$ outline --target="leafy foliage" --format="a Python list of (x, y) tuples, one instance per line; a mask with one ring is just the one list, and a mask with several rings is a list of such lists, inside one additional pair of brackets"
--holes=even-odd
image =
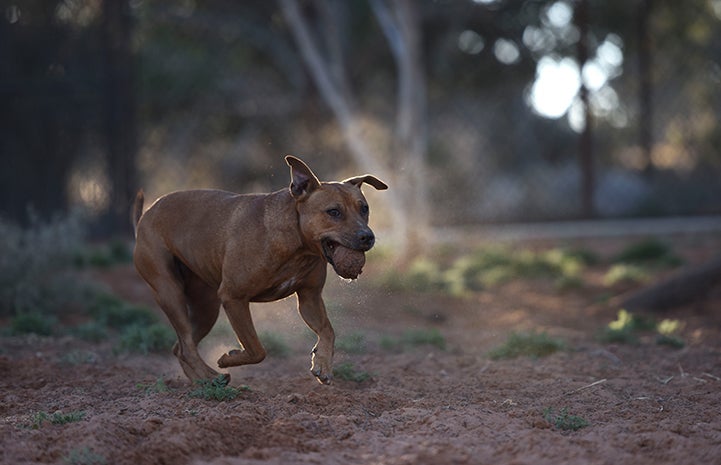
[(356, 369), (354, 365), (350, 362), (346, 362), (338, 365), (333, 369), (333, 373), (334, 377), (344, 380), (349, 381), (360, 383), (371, 379), (371, 375), (368, 372)]
[(200, 398), (207, 400), (225, 401), (234, 399), (240, 395), (242, 391), (248, 391), (251, 389), (247, 386), (243, 386), (240, 388), (236, 388), (228, 385), (228, 380), (224, 375), (220, 375), (212, 380), (202, 380), (196, 381), (197, 388), (189, 393), (189, 397)]
[(589, 422), (583, 418), (579, 416), (569, 414), (566, 407), (562, 408), (555, 414), (551, 407), (544, 409), (543, 414), (544, 419), (554, 427), (557, 429), (565, 431), (576, 431), (589, 425)]

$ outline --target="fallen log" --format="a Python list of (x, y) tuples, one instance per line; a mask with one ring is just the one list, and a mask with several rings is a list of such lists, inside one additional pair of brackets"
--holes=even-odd
[(700, 265), (682, 269), (677, 273), (655, 284), (621, 297), (619, 307), (629, 310), (661, 310), (679, 306), (697, 301), (706, 297), (715, 286), (721, 284), (721, 254)]

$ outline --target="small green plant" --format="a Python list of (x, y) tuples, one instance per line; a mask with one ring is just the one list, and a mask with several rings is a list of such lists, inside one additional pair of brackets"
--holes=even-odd
[(616, 256), (614, 261), (618, 263), (643, 263), (649, 265), (676, 266), (683, 262), (673, 252), (667, 244), (655, 238), (650, 238), (631, 244), (626, 247)]
[(649, 279), (648, 273), (640, 266), (629, 264), (617, 264), (612, 266), (604, 276), (603, 281), (604, 285), (611, 287), (619, 284), (626, 285), (641, 283)]
[(267, 353), (269, 355), (274, 357), (283, 358), (287, 357), (290, 352), (290, 348), (281, 336), (270, 332), (264, 332), (259, 335), (259, 338)]
[(84, 411), (78, 411), (67, 413), (57, 412), (50, 414), (42, 411), (33, 415), (32, 420), (33, 420), (32, 427), (34, 429), (40, 429), (44, 423), (48, 422), (54, 425), (62, 425), (73, 422), (81, 421), (86, 415)]
[(389, 351), (401, 351), (405, 349), (419, 346), (428, 345), (435, 347), (442, 350), (446, 349), (446, 341), (438, 329), (433, 328), (431, 329), (407, 330), (399, 337), (382, 336), (380, 344), (383, 349)]
[(146, 384), (142, 383), (137, 383), (136, 387), (146, 393), (166, 393), (170, 391), (170, 390), (163, 378), (159, 377), (155, 382)]
[(73, 258), (74, 266), (81, 268), (88, 267), (107, 268), (119, 264), (130, 263), (132, 260), (132, 253), (128, 245), (124, 240), (114, 239), (106, 244), (91, 246), (87, 246), (77, 250)]
[(366, 339), (364, 334), (359, 332), (354, 332), (337, 339), (335, 344), (335, 348), (340, 351), (351, 354), (356, 354), (365, 353), (367, 346)]
[(89, 321), (69, 329), (70, 334), (82, 340), (90, 342), (99, 342), (108, 338), (108, 331), (105, 325), (97, 321)]
[(239, 388), (232, 387), (228, 385), (228, 379), (225, 375), (221, 375), (211, 380), (202, 380), (196, 381), (197, 388), (189, 393), (189, 397), (200, 398), (207, 400), (212, 400), (221, 401), (232, 400), (239, 396), (241, 392), (250, 390), (249, 386), (242, 386)]
[(71, 303), (79, 300), (83, 286), (77, 284), (77, 280), (70, 280), (68, 274), (72, 267), (72, 255), (83, 242), (85, 230), (78, 214), (65, 217), (57, 217), (50, 221), (44, 222), (33, 211), (29, 211), (30, 225), (24, 228), (0, 218), (0, 288), (0, 315), (7, 316), (30, 312), (51, 313), (56, 312)]
[(602, 342), (611, 343), (638, 344), (638, 332), (654, 330), (656, 326), (655, 322), (651, 319), (639, 315), (635, 315), (630, 313), (624, 309), (618, 310), (617, 319), (609, 323), (600, 334), (599, 338)]
[(134, 352), (143, 354), (147, 354), (153, 352), (161, 352), (169, 349), (176, 340), (176, 336), (173, 330), (164, 324), (156, 323), (149, 325), (134, 325), (126, 327), (120, 334), (118, 345), (116, 347), (119, 352)]
[(107, 462), (104, 456), (98, 454), (86, 447), (72, 450), (63, 459), (64, 462), (70, 465), (105, 465)]
[(543, 410), (543, 416), (545, 420), (557, 429), (565, 431), (576, 431), (589, 425), (589, 422), (580, 416), (570, 415), (565, 407), (560, 409), (556, 414), (552, 408), (549, 407)]
[(30, 312), (26, 313), (21, 313), (13, 317), (10, 322), (10, 335), (36, 334), (42, 336), (48, 336), (52, 335), (57, 324), (57, 320), (54, 316), (37, 312)]
[(429, 329), (409, 330), (404, 332), (401, 339), (403, 343), (408, 346), (414, 346), (429, 345), (445, 351), (446, 345), (446, 341), (438, 329), (434, 328)]
[(440, 291), (455, 295), (462, 295), (504, 283), (511, 280), (544, 278), (554, 280), (559, 288), (579, 287), (583, 284), (581, 273), (586, 266), (597, 262), (596, 256), (590, 252), (582, 250), (553, 249), (540, 252), (495, 247), (480, 249), (453, 260), (437, 260), (427, 257), (420, 257), (413, 262), (405, 273), (390, 272), (384, 277), (382, 284), (390, 288), (423, 291)]
[(680, 349), (685, 346), (685, 341), (676, 335), (674, 334), (683, 326), (679, 320), (664, 319), (656, 327), (658, 334), (656, 338), (656, 344), (668, 346), (673, 348)]
[(100, 323), (115, 329), (119, 329), (135, 325), (149, 325), (158, 321), (157, 317), (149, 308), (135, 305), (126, 302), (114, 295), (105, 293), (98, 293), (89, 308), (89, 313)]
[(373, 377), (368, 372), (356, 369), (354, 365), (350, 362), (346, 362), (338, 365), (333, 369), (333, 376), (339, 379), (359, 383), (365, 382)]
[(549, 355), (561, 350), (565, 350), (566, 346), (565, 342), (560, 339), (551, 337), (544, 332), (538, 333), (534, 332), (526, 333), (514, 333), (510, 334), (506, 341), (500, 346), (490, 351), (488, 354), (491, 359), (509, 359), (524, 356), (538, 358)]

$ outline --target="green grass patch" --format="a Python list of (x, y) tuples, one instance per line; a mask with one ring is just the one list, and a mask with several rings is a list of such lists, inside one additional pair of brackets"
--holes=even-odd
[(69, 423), (81, 421), (87, 415), (82, 411), (76, 411), (67, 413), (57, 412), (50, 414), (42, 411), (33, 415), (32, 420), (32, 429), (40, 429), (45, 423), (50, 423), (54, 425), (63, 425)]
[(510, 359), (523, 356), (537, 358), (547, 356), (559, 351), (567, 349), (564, 341), (550, 336), (544, 332), (539, 333), (533, 332), (529, 333), (511, 333), (507, 339), (503, 344), (489, 352), (488, 356), (492, 359), (496, 360), (501, 359)]
[(76, 251), (73, 260), (73, 264), (79, 268), (91, 267), (102, 268), (107, 268), (121, 264), (126, 264), (132, 262), (132, 253), (130, 245), (126, 241), (119, 239), (114, 239), (107, 243), (96, 245), (83, 247)]
[(62, 460), (69, 465), (105, 465), (107, 461), (104, 456), (98, 454), (86, 447), (82, 448), (74, 449), (69, 452)]
[(603, 284), (609, 287), (617, 285), (632, 285), (642, 283), (649, 279), (649, 272), (643, 267), (638, 265), (626, 264), (616, 264), (611, 266), (604, 276), (603, 279)]
[(72, 257), (76, 250), (82, 246), (85, 234), (85, 229), (78, 215), (58, 217), (46, 222), (30, 211), (30, 225), (24, 228), (0, 218), (0, 288), (0, 316), (8, 316), (30, 312), (49, 313), (57, 312), (74, 302), (82, 302), (83, 285), (70, 278), (69, 272), (72, 268)]
[(372, 378), (371, 374), (365, 371), (356, 369), (354, 365), (350, 362), (346, 362), (338, 365), (333, 369), (333, 373), (334, 377), (342, 380), (355, 382), (360, 383), (370, 380)]
[(420, 346), (432, 346), (442, 350), (446, 350), (446, 340), (437, 328), (428, 329), (407, 330), (399, 337), (395, 337), (385, 336), (381, 338), (380, 343), (381, 348), (388, 351), (401, 351), (407, 348), (412, 348)]
[(176, 334), (171, 328), (163, 324), (157, 323), (149, 325), (134, 325), (126, 327), (120, 334), (116, 350), (120, 352), (131, 352), (145, 354), (153, 352), (161, 352), (170, 349), (176, 340)]
[(446, 345), (446, 341), (438, 329), (433, 328), (431, 329), (408, 330), (403, 333), (401, 340), (402, 343), (407, 346), (418, 346), (429, 345), (445, 351)]
[(76, 326), (69, 329), (70, 334), (82, 340), (90, 342), (100, 342), (108, 338), (108, 328), (100, 322), (96, 321), (90, 321)]
[(590, 422), (579, 416), (569, 414), (566, 408), (561, 408), (557, 413), (551, 408), (549, 407), (543, 410), (543, 418), (555, 428), (564, 431), (576, 431), (588, 426)]
[(586, 266), (597, 263), (598, 259), (592, 252), (578, 249), (563, 249), (559, 248), (542, 251), (522, 250), (498, 247), (482, 248), (453, 260), (435, 260), (429, 257), (420, 257), (413, 262), (403, 274), (396, 271), (386, 273), (379, 284), (397, 290), (438, 291), (454, 295), (461, 295), (491, 287), (513, 280), (528, 279), (551, 279), (559, 289), (583, 286), (582, 273)]
[(113, 329), (121, 329), (125, 327), (137, 325), (149, 325), (157, 322), (158, 318), (153, 311), (146, 307), (136, 305), (126, 302), (114, 295), (105, 293), (97, 293), (92, 303), (88, 309), (89, 313), (94, 317), (96, 321)]
[(645, 333), (656, 332), (656, 344), (669, 346), (675, 348), (683, 348), (685, 345), (685, 341), (675, 334), (684, 325), (678, 320), (665, 319), (658, 323), (653, 319), (645, 316), (633, 314), (623, 309), (618, 311), (616, 320), (609, 323), (599, 334), (599, 341), (607, 343), (617, 343), (634, 345), (639, 343), (641, 334)]
[(220, 375), (212, 380), (204, 380), (196, 381), (197, 388), (191, 391), (188, 395), (194, 398), (199, 398), (207, 400), (224, 401), (236, 399), (243, 391), (248, 391), (251, 389), (247, 386), (243, 386), (240, 388), (236, 388), (228, 385), (227, 379), (224, 375)]
[(268, 332), (263, 332), (258, 336), (265, 349), (267, 354), (274, 357), (283, 358), (287, 357), (290, 353), (290, 348), (281, 335)]
[(666, 243), (654, 238), (649, 238), (629, 245), (622, 250), (613, 260), (617, 263), (629, 263), (664, 266), (678, 266), (683, 262), (672, 250)]
[(358, 332), (354, 332), (338, 338), (335, 343), (335, 348), (340, 351), (350, 354), (357, 354), (364, 353), (367, 348), (367, 344), (365, 334)]
[(49, 336), (53, 334), (58, 323), (56, 316), (38, 312), (19, 313), (10, 319), (9, 335), (17, 335), (34, 334), (42, 336)]
[(146, 394), (151, 393), (166, 393), (170, 391), (170, 389), (162, 377), (159, 377), (155, 382), (146, 384), (142, 383), (137, 383), (136, 387), (146, 393)]

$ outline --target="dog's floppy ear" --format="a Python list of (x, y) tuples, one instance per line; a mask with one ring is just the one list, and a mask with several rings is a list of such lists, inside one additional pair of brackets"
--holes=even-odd
[(286, 163), (291, 167), (291, 183), (289, 188), (292, 196), (298, 199), (304, 197), (320, 186), (320, 182), (313, 172), (310, 169), (303, 161), (293, 156), (289, 155), (285, 157)]
[(367, 175), (358, 176), (347, 179), (342, 182), (347, 183), (360, 187), (364, 182), (372, 186), (378, 190), (384, 190), (388, 188), (388, 187), (384, 182), (372, 175), (366, 174)]

